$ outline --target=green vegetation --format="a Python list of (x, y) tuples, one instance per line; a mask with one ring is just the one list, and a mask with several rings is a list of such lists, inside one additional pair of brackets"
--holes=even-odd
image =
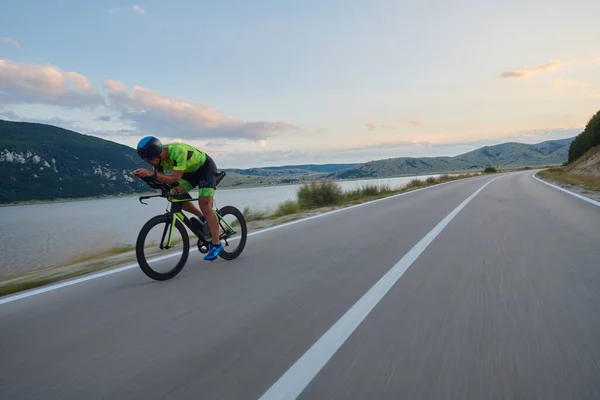
[(283, 216), (297, 213), (300, 211), (300, 207), (298, 203), (294, 201), (289, 200), (279, 205), (279, 206), (273, 216), (275, 218)]
[(600, 145), (600, 110), (595, 115), (590, 118), (583, 132), (576, 136), (575, 140), (570, 145), (568, 156), (568, 163), (572, 163), (581, 157), (593, 147)]
[(569, 147), (568, 160), (563, 163), (561, 167), (552, 167), (538, 173), (539, 177), (544, 179), (553, 180), (559, 183), (576, 186), (589, 190), (600, 191), (600, 110), (589, 119), (582, 133), (576, 136)]
[(321, 209), (329, 207), (347, 206), (381, 198), (445, 182), (477, 176), (477, 173), (455, 175), (442, 175), (438, 177), (429, 177), (424, 180), (418, 179), (413, 179), (402, 187), (394, 188), (384, 185), (366, 184), (358, 188), (344, 192), (336, 182), (325, 180), (319, 180), (306, 183), (297, 191), (297, 201), (289, 200), (280, 205), (273, 213), (258, 212), (245, 208), (243, 212), (248, 222), (263, 219), (275, 219), (283, 216), (297, 214), (307, 211)]
[(600, 145), (592, 148), (571, 163), (565, 166), (549, 168), (538, 173), (539, 178), (553, 180), (559, 183), (570, 185), (578, 186), (587, 190), (600, 191)]
[(488, 166), (484, 169), (484, 173), (496, 173), (497, 171), (498, 170), (494, 167), (492, 166)]

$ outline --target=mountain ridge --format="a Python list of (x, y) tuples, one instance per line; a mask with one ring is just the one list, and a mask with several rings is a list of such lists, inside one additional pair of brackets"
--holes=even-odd
[[(135, 168), (148, 166), (137, 156), (135, 149), (125, 145), (51, 125), (28, 122), (13, 122), (0, 119), (0, 204), (28, 201), (46, 201), (111, 196), (129, 195), (150, 191), (144, 183), (131, 177), (128, 173)], [(350, 179), (373, 178), (475, 170), (490, 165), (511, 167), (555, 164), (566, 161), (568, 154), (568, 145), (574, 138), (541, 142), (533, 145), (514, 142), (485, 147), (453, 157), (402, 157), (371, 161), (366, 163), (285, 165), (256, 168), (223, 168), (228, 174), (221, 184), (221, 188), (283, 184), (295, 184), (318, 179)]]

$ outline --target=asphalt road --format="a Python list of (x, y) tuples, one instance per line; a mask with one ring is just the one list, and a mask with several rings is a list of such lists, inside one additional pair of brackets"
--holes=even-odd
[(243, 255), (235, 261), (204, 262), (195, 251), (183, 272), (171, 282), (152, 282), (136, 268), (0, 305), (0, 399), (12, 399), (286, 399), (600, 399), (600, 208), (533, 180), (531, 171), (454, 182), (305, 221), (252, 236)]

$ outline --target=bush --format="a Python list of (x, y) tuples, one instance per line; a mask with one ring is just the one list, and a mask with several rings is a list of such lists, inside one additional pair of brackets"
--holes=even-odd
[(422, 181), (419, 179), (412, 179), (406, 186), (406, 188), (414, 188), (419, 187), (423, 185), (423, 181)]
[(492, 166), (489, 166), (484, 169), (484, 173), (495, 173), (497, 172), (496, 168)]
[(340, 186), (334, 182), (328, 181), (322, 181), (316, 182), (314, 181), (309, 184), (305, 184), (299, 189), (297, 194), (298, 200), (298, 204), (301, 209), (307, 209), (340, 204), (338, 203), (342, 202), (343, 194)]
[(428, 177), (425, 182), (426, 184), (430, 185), (434, 184), (438, 182), (438, 179), (434, 177)]
[(255, 220), (262, 219), (266, 217), (266, 213), (261, 211), (252, 211), (249, 207), (245, 207), (242, 213), (246, 221), (250, 221)]
[(289, 200), (279, 205), (279, 206), (273, 217), (279, 217), (281, 216), (293, 214), (298, 212), (300, 208), (299, 204), (295, 201)]

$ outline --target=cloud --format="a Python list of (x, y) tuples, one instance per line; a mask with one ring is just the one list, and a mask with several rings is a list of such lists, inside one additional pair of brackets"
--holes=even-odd
[(111, 15), (116, 15), (116, 14), (119, 10), (121, 8), (117, 7), (111, 7), (108, 12)]
[(245, 122), (230, 116), (221, 113), (201, 103), (190, 103), (178, 98), (168, 97), (156, 92), (135, 85), (129, 93), (121, 82), (109, 81), (105, 84), (108, 90), (109, 106), (120, 114), (122, 120), (129, 121), (140, 131), (159, 136), (165, 136), (189, 139), (223, 138), (257, 140), (262, 140), (277, 136), (285, 131), (298, 130), (298, 126), (285, 122)]
[(413, 125), (417, 125), (415, 126), (421, 125), (421, 121), (413, 119), (412, 119), (407, 122)]
[(134, 5), (132, 8), (132, 10), (142, 15), (146, 14), (146, 11), (142, 9), (139, 5)]
[(11, 110), (5, 109), (0, 109), (0, 116), (8, 120), (18, 122), (25, 122), (45, 124), (53, 125), (59, 127), (76, 131), (82, 131), (83, 129), (79, 127), (80, 121), (56, 117), (50, 118), (33, 118), (25, 117)]
[(101, 121), (107, 122), (111, 121), (111, 116), (108, 116), (105, 115), (101, 116), (97, 118), (96, 119), (96, 120)]
[(20, 63), (16, 63), (0, 58), (0, 102), (5, 104), (18, 103), (39, 103), (59, 105), (67, 107), (86, 107), (104, 104), (104, 98), (93, 89), (86, 77), (74, 72), (64, 72), (55, 66)]
[(381, 128), (386, 129), (395, 129), (395, 127), (391, 125), (381, 125)]
[[(104, 85), (106, 95), (96, 92), (86, 77), (75, 72), (63, 71), (54, 66), (17, 63), (7, 60), (0, 59), (0, 104), (17, 104), (28, 103), (47, 104), (62, 107), (86, 109), (100, 107), (108, 113), (115, 113), (128, 128), (118, 134), (131, 135), (153, 134), (161, 137), (191, 139), (242, 139), (256, 142), (263, 147), (262, 141), (293, 131), (299, 131), (300, 127), (287, 122), (245, 121), (229, 116), (200, 103), (191, 103), (179, 98), (166, 96), (136, 85), (130, 91), (123, 83), (113, 80), (107, 80)], [(104, 116), (99, 120), (107, 121), (115, 119)]]
[(375, 131), (376, 129), (376, 128), (375, 124), (371, 123), (365, 123), (366, 129), (369, 131)]
[(0, 37), (0, 42), (5, 42), (11, 44), (16, 47), (19, 48), (21, 48), (21, 46), (19, 42), (9, 37)]
[(105, 82), (105, 86), (109, 91), (116, 92), (121, 92), (126, 90), (126, 86), (122, 83), (117, 81), (112, 80), (108, 80)]
[(510, 70), (502, 72), (500, 75), (501, 78), (523, 78), (533, 76), (540, 72), (554, 70), (561, 68), (569, 64), (568, 62), (560, 61), (554, 61), (549, 63), (548, 63), (516, 70)]

